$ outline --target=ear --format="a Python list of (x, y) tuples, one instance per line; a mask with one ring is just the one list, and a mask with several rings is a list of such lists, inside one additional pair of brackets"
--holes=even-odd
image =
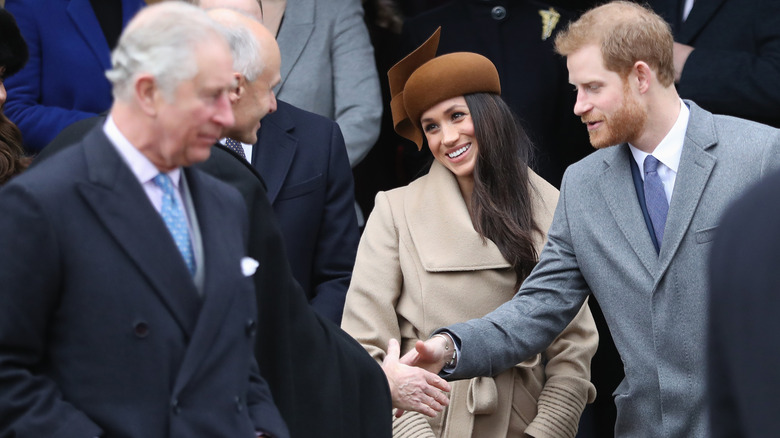
[(633, 73), (635, 73), (637, 82), (638, 90), (640, 94), (644, 94), (649, 90), (650, 84), (653, 80), (654, 76), (654, 73), (650, 67), (646, 62), (642, 61), (637, 61), (633, 67)]
[(140, 108), (147, 114), (153, 117), (157, 115), (157, 107), (159, 98), (161, 98), (160, 93), (154, 78), (151, 75), (145, 74), (136, 78), (134, 85), (135, 95), (136, 100)]
[(246, 91), (246, 80), (245, 76), (238, 72), (234, 72), (235, 83), (236, 83), (235, 87), (230, 91), (228, 96), (232, 106), (239, 101), (244, 95)]

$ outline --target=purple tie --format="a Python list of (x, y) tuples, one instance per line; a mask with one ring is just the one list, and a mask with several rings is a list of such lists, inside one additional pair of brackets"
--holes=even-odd
[(645, 159), (643, 164), (645, 177), (644, 182), (645, 201), (648, 213), (650, 217), (658, 244), (659, 252), (662, 242), (664, 233), (664, 229), (668, 211), (668, 203), (662, 182), (657, 172), (657, 168), (660, 162), (652, 155), (648, 155)]

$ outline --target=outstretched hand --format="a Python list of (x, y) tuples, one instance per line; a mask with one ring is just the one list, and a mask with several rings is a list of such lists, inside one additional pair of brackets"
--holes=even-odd
[(435, 336), (425, 341), (418, 340), (415, 345), (415, 349), (408, 352), (400, 359), (401, 363), (422, 368), (432, 373), (437, 374), (441, 371), (445, 363), (451, 358), (447, 356), (446, 342), (444, 338), (440, 336)]
[(400, 356), (400, 346), (397, 340), (391, 339), (388, 345), (387, 354), (383, 362), (382, 367), (388, 379), (394, 407), (398, 409), (395, 416), (400, 417), (406, 409), (419, 412), (430, 417), (435, 417), (437, 413), (442, 411), (449, 403), (448, 396), (441, 391), (450, 392), (450, 385), (435, 373), (408, 363), (407, 356), (413, 353), (417, 356), (419, 352), (415, 349), (406, 354), (402, 360)]

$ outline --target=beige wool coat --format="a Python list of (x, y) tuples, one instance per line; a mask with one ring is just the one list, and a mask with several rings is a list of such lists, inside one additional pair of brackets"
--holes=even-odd
[[(454, 175), (435, 160), (429, 174), (404, 187), (378, 194), (361, 240), (343, 315), (342, 328), (359, 341), (376, 360), (382, 362), (390, 338), (400, 340), (402, 354), (410, 350), (418, 339), (426, 340), (434, 330), (443, 326), (483, 316), (511, 298), (515, 292), (515, 274), (492, 241), (482, 239), (474, 229)], [(535, 437), (574, 437), (584, 405), (595, 398), (595, 389), (590, 382), (590, 361), (597, 348), (598, 336), (592, 316), (585, 305), (567, 328), (545, 352), (496, 376), (453, 382), (449, 406), (434, 419), (408, 412), (394, 423), (394, 437), (444, 437), (449, 438), (523, 436), (523, 432)], [(535, 198), (535, 219), (542, 230), (549, 228), (558, 197), (558, 191), (537, 175), (529, 172)], [(545, 239), (540, 235), (536, 243), (539, 252)]]

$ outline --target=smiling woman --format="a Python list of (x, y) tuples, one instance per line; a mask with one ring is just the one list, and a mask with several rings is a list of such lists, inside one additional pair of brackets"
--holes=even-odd
[(435, 57), (440, 31), (389, 71), (392, 113), (396, 131), (422, 148), (426, 140), (435, 160), (429, 173), (407, 186), (379, 194), (361, 240), (341, 325), (382, 365), (390, 385), (396, 416), (393, 435), (397, 437), (504, 437), (541, 436), (574, 437), (583, 408), (595, 395), (588, 366), (599, 342), (593, 320), (586, 306), (547, 351), (493, 377), (448, 383), (436, 375), (399, 362), (400, 353), (413, 350), (416, 341), (428, 339), (436, 328), (484, 315), (510, 299), (536, 264), (559, 195), (555, 188), (527, 168), (532, 145), (501, 98), (499, 76), (493, 64), (482, 55), (461, 52)]
[(28, 49), (13, 17), (8, 11), (0, 8), (0, 185), (4, 184), (8, 179), (24, 170), (30, 162), (29, 158), (25, 157), (22, 145), (22, 137), (19, 130), (1, 111), (6, 99), (6, 90), (4, 86), (5, 78), (17, 72), (26, 62), (28, 58)]

